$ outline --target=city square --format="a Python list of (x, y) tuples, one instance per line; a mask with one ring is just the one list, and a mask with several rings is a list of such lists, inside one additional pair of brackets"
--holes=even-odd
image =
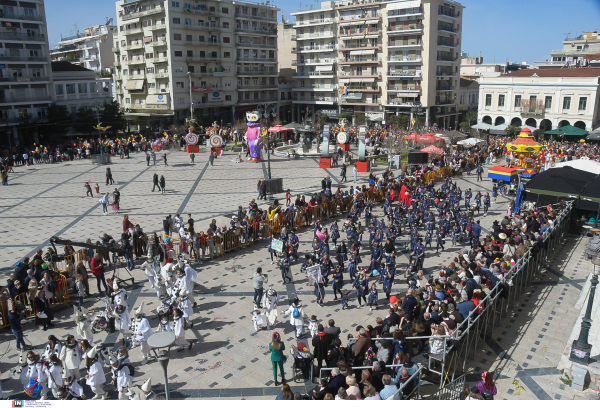
[[(469, 0), (337, 0), (307, 4), (274, 1), (200, 0), (120, 0), (81, 5), (72, 0), (17, 0), (0, 3), (0, 395), (14, 406), (46, 405), (63, 401), (220, 400), (415, 400), (588, 401), (600, 399), (600, 297), (597, 293), (600, 258), (600, 36), (591, 27), (600, 9), (578, 0), (567, 10), (532, 1), (512, 9)], [(553, 29), (529, 42), (505, 27), (514, 12), (537, 16)]]

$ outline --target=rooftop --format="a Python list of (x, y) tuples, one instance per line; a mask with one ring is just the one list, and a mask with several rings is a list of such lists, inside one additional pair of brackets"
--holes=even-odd
[(519, 77), (531, 77), (535, 75), (539, 77), (600, 77), (600, 68), (547, 68), (543, 69), (521, 69), (502, 76)]
[(460, 79), (460, 87), (468, 87), (474, 83), (476, 83), (478, 82), (461, 76)]

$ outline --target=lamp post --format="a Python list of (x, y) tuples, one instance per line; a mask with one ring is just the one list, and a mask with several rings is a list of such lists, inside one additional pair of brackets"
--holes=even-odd
[(193, 118), (193, 105), (194, 105), (192, 97), (192, 84), (191, 73), (189, 70), (187, 73), (189, 80), (189, 87), (190, 105), (190, 123), (192, 122)]
[(169, 356), (170, 350), (175, 341), (175, 334), (172, 332), (157, 332), (150, 336), (147, 342), (152, 351), (162, 368), (163, 372), (165, 388), (165, 396), (166, 400), (170, 400), (170, 395), (168, 385), (168, 379), (167, 368), (169, 361)]
[[(95, 113), (97, 118), (97, 122), (100, 123), (100, 113), (104, 111), (104, 105), (101, 101), (97, 101), (92, 104), (92, 108), (91, 108)], [(99, 142), (101, 142), (101, 129), (98, 129), (99, 137)]]
[(569, 359), (572, 361), (587, 365), (589, 364), (590, 355), (591, 353), (592, 345), (588, 343), (588, 337), (592, 322), (591, 316), (596, 287), (599, 282), (596, 266), (600, 266), (600, 257), (597, 257), (592, 260), (594, 267), (589, 296), (585, 317), (582, 319), (580, 335), (572, 344), (571, 353)]
[[(268, 129), (269, 123), (268, 119), (272, 116), (274, 119), (277, 115), (276, 108), (276, 104), (272, 103), (262, 103), (257, 105), (257, 110), (261, 118), (266, 120), (266, 126)], [(270, 181), (271, 178), (270, 155), (270, 135), (268, 131), (266, 136), (267, 146), (267, 177)]]
[[(416, 124), (418, 124), (418, 114), (421, 113), (422, 109), (422, 104), (418, 101), (414, 101), (413, 106), (411, 108), (411, 112), (413, 115), (415, 123), (412, 127), (413, 127), (413, 132), (416, 128)], [(416, 135), (415, 138), (411, 143), (411, 148), (416, 142)]]

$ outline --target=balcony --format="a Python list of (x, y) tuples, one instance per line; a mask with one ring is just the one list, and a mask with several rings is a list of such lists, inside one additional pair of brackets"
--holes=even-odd
[(118, 47), (113, 47), (112, 50), (113, 53), (118, 53), (116, 54), (120, 53), (120, 48)]
[(34, 41), (45, 42), (45, 36), (42, 34), (22, 34), (14, 32), (0, 32), (0, 39), (4, 40), (21, 41), (25, 41), (32, 42)]
[(264, 48), (275, 49), (277, 48), (277, 44), (270, 44), (262, 42), (255, 42), (237, 41), (235, 46), (242, 48)]
[(423, 62), (421, 57), (417, 58), (417, 57), (412, 58), (394, 57), (389, 57), (388, 61), (388, 64), (406, 64), (415, 63), (419, 63)]
[(539, 100), (529, 100), (525, 99), (527, 100), (522, 100), (521, 105), (517, 107), (515, 107), (515, 111), (520, 112), (523, 114), (534, 115), (545, 115), (545, 108), (544, 101)]
[(421, 9), (414, 10), (412, 9), (404, 9), (402, 10), (394, 10), (389, 12), (387, 18), (388, 16), (388, 20), (391, 19), (414, 18), (423, 16), (423, 10)]
[(128, 45), (121, 47), (126, 51), (138, 49), (143, 49), (144, 47), (144, 45), (141, 41), (139, 42)]
[(456, 33), (457, 32), (455, 27), (451, 24), (439, 24), (438, 27), (438, 31), (443, 31), (452, 33)]
[(278, 85), (276, 84), (269, 84), (249, 85), (242, 85), (238, 84), (238, 88), (237, 89), (238, 91), (243, 90), (264, 89), (278, 89)]
[(297, 102), (317, 104), (326, 104), (337, 103), (338, 99), (339, 98), (333, 97), (319, 97), (321, 96), (310, 97), (300, 96), (294, 101), (292, 101), (297, 103)]
[(388, 48), (422, 48), (423, 44), (419, 41), (410, 41), (406, 42), (402, 41), (389, 41), (388, 44)]
[(341, 71), (338, 76), (340, 77), (351, 78), (370, 78), (381, 79), (381, 75), (380, 73), (376, 74), (360, 74), (356, 72), (349, 72)]
[(129, 65), (138, 65), (145, 64), (146, 62), (144, 58), (140, 56), (141, 57), (133, 58), (127, 61), (128, 66)]
[(378, 19), (376, 20), (381, 21), (381, 12), (376, 12), (375, 14), (371, 13), (371, 15), (366, 15), (369, 13), (364, 13), (352, 15), (344, 15), (340, 16), (340, 22), (345, 21), (352, 21), (369, 20)]
[(125, 104), (126, 109), (127, 108), (136, 109), (157, 110), (170, 110), (170, 105), (169, 103), (161, 106), (157, 105), (137, 104)]
[(130, 29), (128, 29), (121, 32), (125, 35), (141, 34), (143, 31), (142, 27), (138, 27)]
[(362, 35), (371, 35), (376, 36), (381, 35), (381, 31), (378, 29), (363, 28), (361, 29), (352, 29), (340, 34), (339, 33), (339, 37), (352, 37)]
[[(389, 98), (387, 103), (386, 106), (408, 107), (414, 107), (414, 103), (418, 100), (417, 99), (411, 100), (413, 101), (408, 101), (400, 99), (401, 100), (396, 100), (396, 98)], [(417, 95), (414, 96), (417, 97)]]
[(19, 76), (15, 77), (0, 77), (0, 82), (6, 83), (7, 82), (14, 82), (18, 83), (27, 82), (47, 82), (49, 81), (49, 77), (41, 76)]
[(404, 85), (398, 84), (400, 85), (388, 85), (386, 90), (389, 92), (411, 92), (420, 93), (422, 89), (421, 88), (420, 86), (414, 85)]
[(339, 47), (339, 51), (363, 50), (370, 50), (381, 51), (382, 48), (381, 45), (375, 45), (367, 43), (359, 43), (351, 44), (347, 42), (343, 44)]
[(24, 96), (20, 96), (6, 95), (0, 97), (0, 104), (12, 103), (21, 102), (33, 102), (38, 103), (44, 101), (50, 101), (51, 97), (46, 94), (36, 95)]
[(0, 61), (47, 61), (47, 57), (35, 56), (8, 56), (0, 55)]
[(421, 71), (390, 71), (387, 75), (388, 77), (407, 78), (415, 79), (417, 78), (421, 78), (422, 74)]
[(133, 74), (125, 77), (123, 78), (134, 80), (141, 80), (146, 78), (146, 75), (144, 74)]
[(438, 84), (436, 87), (436, 90), (439, 91), (452, 91), (456, 90), (456, 87), (451, 85), (442, 85)]
[(121, 61), (117, 59), (115, 59), (113, 63), (113, 66), (116, 67), (120, 67), (121, 65)]
[(168, 43), (164, 40), (155, 40), (157, 41), (153, 41), (149, 43), (147, 43), (147, 44), (153, 47), (167, 47), (168, 45)]
[(91, 61), (97, 61), (99, 60), (99, 56), (96, 54), (92, 55), (88, 55), (83, 57), (83, 60), (86, 61), (90, 62)]
[(274, 96), (270, 97), (263, 97), (255, 99), (240, 99), (236, 102), (239, 104), (254, 104), (266, 102), (276, 102), (278, 98), (276, 97), (278, 96)]
[(159, 30), (163, 30), (167, 28), (167, 25), (163, 23), (157, 23), (153, 25), (146, 27), (148, 28), (152, 31)]
[(149, 74), (147, 75), (154, 76), (154, 78), (169, 78), (169, 73), (167, 72), (163, 72), (159, 73)]
[(400, 25), (389, 25), (386, 29), (388, 34), (395, 33), (407, 33), (414, 32), (416, 33), (423, 30), (424, 26), (420, 23), (414, 23), (416, 24)]
[(236, 18), (244, 18), (263, 21), (268, 21), (277, 22), (277, 18), (271, 17), (267, 17), (266, 13), (258, 15), (239, 13), (236, 12), (235, 15)]
[(292, 47), (292, 53), (313, 52), (317, 51), (328, 52), (334, 51), (336, 49), (334, 45), (317, 45), (311, 46), (310, 45), (306, 46)]
[(206, 7), (207, 6), (197, 5), (197, 6), (189, 8), (184, 8), (183, 11), (185, 13), (192, 13), (201, 15), (216, 16), (225, 16), (222, 13), (215, 10), (211, 10)]
[(382, 90), (381, 89), (377, 84), (373, 83), (371, 85), (367, 85), (363, 84), (357, 85), (353, 83), (348, 83), (347, 86), (348, 92), (353, 92), (374, 93), (378, 93)]
[(236, 32), (247, 33), (258, 35), (258, 34), (262, 35), (266, 35), (277, 36), (277, 29), (275, 28), (264, 28), (236, 27), (235, 30)]
[(381, 64), (381, 58), (379, 57), (350, 57), (348, 58), (341, 58), (338, 63), (338, 65), (342, 65), (367, 64)]
[(457, 61), (458, 58), (456, 57), (444, 55), (438, 55), (437, 60), (437, 61), (442, 62), (453, 62)]
[(436, 105), (446, 105), (453, 104), (455, 98), (452, 98), (452, 97), (445, 94), (441, 95), (436, 95)]
[(0, 18), (5, 19), (10, 19), (36, 21), (44, 21), (44, 20), (43, 16), (31, 14), (27, 13), (28, 14), (16, 13), (7, 13), (3, 11), (5, 10), (0, 10)]
[(292, 41), (302, 40), (315, 39), (324, 38), (335, 37), (335, 33), (330, 31), (326, 32), (322, 32), (324, 33), (317, 32), (294, 35), (291, 37)]
[(204, 24), (200, 25), (188, 24), (184, 24), (184, 29), (192, 30), (213, 31), (222, 31), (223, 27), (219, 25), (215, 24)]
[(301, 21), (297, 19), (294, 25), (294, 28), (312, 25), (331, 24), (335, 23), (337, 19), (333, 18), (323, 18), (322, 19), (304, 20)]
[(455, 76), (456, 74), (451, 71), (453, 70), (442, 70), (438, 69), (436, 72), (436, 75), (439, 76)]
[(453, 18), (457, 18), (454, 8), (443, 7), (440, 9), (438, 9), (438, 15)]
[(267, 75), (269, 76), (274, 75), (278, 75), (277, 71), (275, 70), (258, 69), (258, 68), (253, 69), (247, 68), (238, 68), (237, 71), (236, 71), (238, 75), (251, 76), (260, 76)]
[(149, 58), (148, 61), (155, 64), (158, 63), (164, 63), (168, 62), (168, 57), (166, 56), (161, 56), (159, 57)]
[(334, 73), (333, 69), (328, 71), (319, 71), (301, 72), (297, 72), (296, 75), (293, 75), (294, 78), (322, 78), (333, 77)]
[(292, 62), (292, 66), (300, 65), (321, 64), (332, 64), (336, 62), (336, 58), (317, 58), (313, 59), (307, 58), (306, 59), (294, 60)]
[(153, 8), (140, 11), (132, 13), (122, 15), (121, 18), (122, 21), (127, 21), (133, 19), (150, 15), (162, 13), (165, 11), (164, 6), (160, 5), (158, 6)]
[(198, 57), (185, 57), (186, 62), (202, 62), (217, 61), (221, 61), (219, 60), (223, 59), (217, 56), (200, 56)]
[(457, 47), (459, 43), (458, 41), (454, 42), (453, 40), (449, 39), (438, 39), (438, 46), (449, 47), (453, 47), (451, 48)]
[(327, 84), (320, 84), (316, 83), (318, 84), (309, 84), (304, 86), (298, 87), (294, 87), (291, 91), (298, 92), (309, 92), (315, 90), (319, 90), (329, 92), (333, 92), (336, 88), (337, 90), (337, 85)]
[(185, 40), (184, 45), (198, 46), (220, 46), (221, 42), (218, 40), (211, 40), (209, 41), (186, 41)]

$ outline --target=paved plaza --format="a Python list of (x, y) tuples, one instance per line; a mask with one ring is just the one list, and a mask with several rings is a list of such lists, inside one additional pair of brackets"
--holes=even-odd
[[(0, 264), (3, 277), (24, 257), (46, 248), (48, 238), (54, 235), (79, 241), (89, 238), (95, 241), (105, 232), (116, 238), (121, 233), (123, 213), (147, 232), (162, 232), (162, 221), (167, 214), (192, 214), (197, 232), (205, 230), (213, 218), (220, 226), (227, 225), (239, 204), (246, 208), (250, 200), (257, 197), (256, 182), (266, 175), (267, 163), (233, 163), (236, 154), (228, 153), (209, 164), (207, 152), (197, 153), (194, 165), (184, 152), (170, 151), (167, 166), (159, 159), (155, 165), (147, 166), (143, 153), (132, 154), (130, 159), (114, 158), (110, 165), (116, 185), (105, 186), (105, 168), (83, 160), (63, 164), (17, 167), (9, 179), (9, 186), (0, 188), (1, 245)], [(321, 323), (333, 318), (345, 337), (358, 325), (374, 324), (376, 316), (385, 317), (385, 307), (371, 313), (368, 308), (356, 309), (357, 300), (351, 295), (349, 310), (341, 310), (341, 303), (334, 302), (331, 287), (326, 288), (325, 308), (319, 307), (305, 276), (299, 274), (300, 264), (293, 264), (294, 283), (283, 286), (279, 270), (269, 261), (266, 241), (194, 267), (200, 272), (193, 292), (199, 305), (192, 319), (194, 326), (187, 333), (187, 340), (195, 343), (191, 351), (172, 352), (168, 370), (172, 398), (271, 398), (281, 390), (274, 385), (268, 346), (273, 330), (254, 333), (251, 317), (253, 294), (252, 275), (259, 265), (269, 276), (269, 281), (281, 296), (280, 313), (296, 295), (304, 301), (306, 315), (315, 314)], [(509, 399), (555, 399), (590, 398), (589, 392), (577, 393), (561, 382), (556, 368), (575, 319), (568, 310), (577, 301), (590, 270), (582, 256), (585, 238), (570, 235), (550, 260), (550, 266), (537, 276), (530, 293), (521, 298), (522, 303), (475, 355), (467, 382), (473, 387), (483, 370), (497, 370), (499, 397)], [(274, 158), (271, 163), (272, 176), (284, 178), (284, 189), (290, 189), (293, 196), (319, 191), (323, 177), (331, 176), (335, 187), (339, 182), (340, 169), (319, 169), (317, 159), (288, 159)], [(12, 334), (6, 329), (0, 333), (0, 378), (5, 395), (22, 396), (20, 380), (9, 378), (8, 372), (17, 365), (18, 358)], [(133, 273), (136, 283), (127, 287), (130, 311), (143, 301), (152, 326), (157, 327), (156, 307), (160, 304), (138, 264)], [(100, 184), (100, 192), (120, 190), (122, 212), (117, 215), (103, 215), (99, 198), (86, 198), (84, 184), (85, 180)], [(135, 384), (140, 385), (150, 376), (156, 393), (162, 392), (164, 383), (159, 365), (154, 360), (142, 366), (139, 347), (130, 352), (136, 369)], [(432, 272), (455, 256), (460, 247), (451, 247), (449, 239), (446, 250), (438, 255), (428, 248), (425, 264), (426, 272)], [(57, 312), (58, 319), (52, 332), (62, 339), (75, 328), (70, 309)], [(508, 200), (500, 196), (486, 217), (478, 217), (485, 231), (506, 212)], [(42, 351), (48, 334), (27, 321), (24, 325), (26, 341)], [(492, 183), (487, 180), (477, 183), (475, 175), (457, 179), (459, 187), (491, 192)], [(294, 328), (281, 315), (275, 329), (281, 333), (286, 348), (295, 343)], [(166, 195), (151, 191), (153, 173), (166, 178)], [(118, 335), (102, 333), (95, 335), (95, 344), (114, 345)], [(312, 237), (312, 230), (299, 233), (301, 253), (306, 252)], [(293, 391), (308, 392), (314, 384), (290, 383)], [(104, 307), (96, 296), (84, 301), (87, 308)], [(407, 285), (398, 277), (392, 293), (404, 293)], [(286, 378), (291, 378), (291, 361), (285, 364)], [(399, 258), (398, 271), (404, 270), (406, 258)], [(365, 245), (363, 249), (363, 264), (369, 260)], [(343, 187), (353, 186), (350, 167), (349, 180)], [(380, 305), (385, 303), (385, 295), (380, 290)], [(90, 281), (91, 293), (96, 293), (95, 282)], [(284, 201), (284, 193), (270, 198)], [(385, 169), (380, 166), (373, 169), (379, 175)], [(367, 183), (365, 173), (358, 184)], [(107, 386), (113, 398), (116, 394), (111, 386)], [(516, 378), (522, 390), (513, 383)], [(379, 206), (375, 214), (382, 214)], [(345, 288), (351, 289), (347, 279)]]

